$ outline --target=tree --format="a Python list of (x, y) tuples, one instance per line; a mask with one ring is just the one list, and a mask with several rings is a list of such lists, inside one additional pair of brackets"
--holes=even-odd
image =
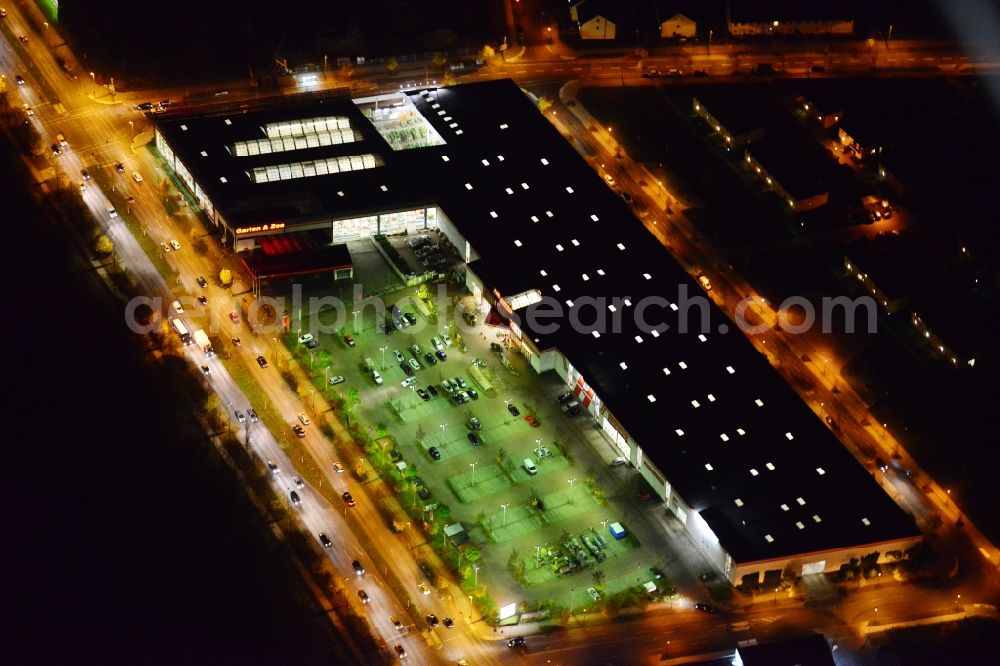
[(230, 270), (224, 267), (219, 273), (219, 278), (220, 284), (224, 287), (229, 287), (232, 283), (232, 274)]
[[(208, 253), (208, 245), (206, 241), (204, 236), (199, 236), (194, 238), (192, 242), (192, 247), (197, 254), (203, 256)], [(194, 232), (197, 230), (193, 230), (193, 234)]]
[(98, 254), (103, 255), (111, 254), (114, 250), (114, 245), (111, 239), (105, 234), (100, 234), (97, 238), (95, 244), (95, 250)]
[(481, 51), (481, 55), (484, 60), (492, 59), (495, 55), (495, 49), (490, 45), (485, 45)]
[(547, 96), (543, 96), (539, 98), (538, 105), (539, 110), (544, 114), (552, 105), (552, 101)]
[(481, 551), (477, 548), (470, 546), (466, 548), (464, 554), (465, 560), (470, 564), (472, 564), (479, 561), (481, 556)]

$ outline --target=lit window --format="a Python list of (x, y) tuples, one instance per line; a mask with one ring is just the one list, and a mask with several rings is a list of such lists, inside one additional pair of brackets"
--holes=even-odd
[(866, 517), (863, 517), (861, 521), (865, 526), (869, 526), (871, 524), (870, 520)]
[(772, 543), (774, 540), (774, 539), (770, 534), (766, 534), (764, 538), (768, 543)]
[(759, 399), (755, 399), (755, 404), (759, 407), (763, 407), (764, 404), (763, 401), (758, 398)]
[(517, 247), (521, 247), (522, 245), (521, 241), (519, 240), (515, 240), (514, 243)]
[(626, 250), (625, 249), (625, 247), (622, 243), (618, 243), (617, 246), (618, 249), (622, 251)]
[(447, 155), (443, 155), (441, 156), (443, 161), (446, 162), (450, 161), (450, 159)]
[(800, 505), (805, 505), (806, 502), (805, 501), (802, 497), (798, 497), (797, 499), (796, 497), (796, 502)]
[(490, 214), (491, 218), (496, 219), (498, 216), (498, 214), (494, 211), (490, 211)]
[(741, 507), (745, 504), (744, 503), (740, 498), (735, 498), (734, 502), (737, 507)]
[(694, 408), (700, 408), (700, 404), (698, 400), (692, 400), (691, 403)]
[(715, 470), (714, 469), (713, 467), (710, 463), (706, 463), (705, 466), (706, 470), (711, 471)]
[(755, 477), (759, 475), (759, 473), (757, 469), (755, 468), (751, 468), (750, 470), (750, 474)]
[(765, 465), (765, 467), (770, 471), (774, 471), (775, 467), (773, 463), (768, 461)]
[(624, 361), (619, 364), (622, 370), (627, 370), (627, 365)]
[(819, 467), (815, 469), (820, 476), (825, 475), (825, 470), (821, 467)]
[(654, 395), (650, 394), (646, 396), (648, 397), (647, 398), (650, 403), (655, 403), (656, 401), (656, 399)]
[(791, 432), (787, 432), (785, 433), (786, 439), (790, 441), (794, 439), (792, 434)]
[(642, 337), (638, 335), (636, 335), (634, 339), (635, 339), (636, 342), (641, 344), (643, 341)]
[(701, 342), (705, 342), (707, 341), (707, 337), (703, 334), (699, 334), (698, 338)]
[(782, 510), (786, 512), (790, 510), (789, 506), (786, 504), (781, 504), (780, 507)]
[(675, 432), (678, 436), (682, 436), (684, 435), (684, 431), (681, 429), (676, 429)]
[(591, 217), (592, 221), (599, 221), (599, 217), (595, 214), (593, 214), (589, 217)]
[(465, 186), (466, 189), (471, 191), (473, 188), (472, 184), (470, 183), (466, 183)]
[(728, 442), (729, 440), (729, 438), (727, 434), (723, 433), (720, 435), (720, 439), (724, 442)]
[(726, 369), (729, 374), (734, 374), (735, 372), (734, 368), (731, 366), (727, 366)]
[(566, 189), (567, 192), (571, 194), (575, 192), (571, 186), (567, 186)]

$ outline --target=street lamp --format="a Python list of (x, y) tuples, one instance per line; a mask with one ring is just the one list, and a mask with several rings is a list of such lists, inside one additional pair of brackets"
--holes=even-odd
[(568, 483), (571, 490), (576, 479), (575, 480), (575, 477), (573, 478), (568, 479)]
[(478, 586), (478, 575), (479, 565), (475, 564), (473, 564), (474, 578), (474, 582), (475, 586)]
[(130, 138), (131, 140), (134, 136), (134, 122), (130, 120), (128, 123), (130, 126)]
[(447, 426), (447, 422), (444, 422), (438, 425), (441, 430), (442, 432), (442, 438), (444, 438), (444, 433)]
[(536, 554), (536, 568), (541, 566), (540, 565), (540, 550), (541, 546), (536, 544), (535, 548)]
[(388, 348), (387, 345), (383, 345), (379, 348), (382, 354), (382, 370), (385, 371), (385, 352)]
[(509, 505), (508, 503), (505, 503), (500, 505), (503, 511), (503, 527), (507, 526), (506, 525), (506, 511)]
[(477, 460), (470, 463), (469, 464), (469, 465), (472, 469), (472, 484), (470, 485), (474, 486), (475, 484), (475, 475), (476, 465), (477, 465), (479, 461)]

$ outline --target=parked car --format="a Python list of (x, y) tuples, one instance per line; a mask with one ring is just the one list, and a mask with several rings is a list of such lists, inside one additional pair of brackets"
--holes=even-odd
[(401, 363), (399, 366), (403, 372), (407, 377), (412, 377), (414, 373), (413, 369), (409, 365), (405, 363)]
[(398, 350), (393, 350), (393, 354), (397, 361), (397, 362), (401, 363), (405, 361), (405, 358), (402, 353)]
[(260, 355), (256, 357), (256, 361), (261, 368), (263, 369), (268, 367), (268, 363), (266, 359), (263, 355)]
[(240, 317), (238, 311), (231, 311), (227, 314), (232, 323), (239, 326), (240, 321)]
[(428, 366), (434, 365), (438, 362), (435, 356), (429, 352), (425, 352), (423, 357)]
[(428, 453), (431, 458), (436, 461), (441, 459), (441, 455), (439, 450), (435, 447), (431, 447), (428, 449)]
[(430, 594), (430, 590), (428, 586), (426, 584), (422, 583), (418, 583), (417, 586), (419, 591), (424, 595), (428, 595)]
[(362, 604), (367, 604), (371, 601), (365, 590), (358, 590), (358, 596)]
[(417, 395), (421, 398), (422, 401), (427, 401), (430, 399), (430, 395), (422, 388), (418, 388), (416, 391)]
[(408, 360), (408, 362), (409, 366), (415, 371), (420, 370), (422, 367), (418, 361), (414, 358), (412, 358)]
[(520, 413), (518, 408), (512, 403), (507, 403), (507, 408), (510, 413), (514, 416), (519, 416)]
[(446, 361), (448, 357), (446, 353), (442, 350), (438, 350), (434, 353), (440, 361)]
[(531, 414), (524, 416), (527, 423), (532, 427), (539, 427), (539, 423), (536, 417)]
[(356, 502), (355, 500), (349, 491), (345, 491), (342, 494), (342, 498), (345, 503), (350, 507), (356, 506)]
[(344, 468), (341, 463), (340, 463), (336, 461), (332, 463), (332, 465), (333, 469), (338, 473), (342, 473), (344, 472)]
[(331, 386), (340, 384), (345, 382), (345, 378), (339, 374), (334, 376), (330, 377), (328, 381)]
[(433, 397), (438, 397), (439, 393), (437, 389), (434, 385), (428, 385), (427, 388), (428, 393)]
[(718, 612), (716, 608), (708, 604), (701, 603), (699, 602), (694, 605), (694, 609), (710, 614), (714, 614)]
[(525, 647), (525, 639), (519, 636), (508, 640), (507, 642), (507, 646), (512, 649)]
[(467, 423), (468, 427), (472, 430), (481, 430), (482, 426), (480, 420), (476, 417), (472, 416), (474, 417), (470, 417)]
[(354, 347), (356, 343), (351, 335), (345, 335), (343, 339), (345, 343), (348, 347)]
[(357, 575), (362, 575), (365, 573), (365, 569), (362, 565), (357, 559), (352, 562), (352, 567), (354, 571)]

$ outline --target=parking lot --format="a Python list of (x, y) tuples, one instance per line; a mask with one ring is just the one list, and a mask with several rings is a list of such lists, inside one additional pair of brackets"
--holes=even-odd
[[(660, 569), (668, 574), (657, 582), (661, 591), (687, 574), (671, 572), (665, 535), (654, 530), (641, 511), (658, 509), (637, 500), (644, 483), (630, 467), (611, 468), (614, 454), (588, 414), (580, 409), (572, 395), (559, 400), (566, 386), (552, 373), (539, 377), (514, 350), (492, 347), (481, 323), (464, 337), (452, 319), (455, 300), (469, 296), (461, 288), (449, 284), (444, 316), (420, 302), (417, 287), (385, 292), (386, 302), (399, 308), (381, 320), (374, 311), (364, 311), (335, 333), (317, 334), (312, 358), (328, 352), (330, 367), (313, 366), (313, 378), (333, 396), (358, 399), (353, 413), (394, 444), (393, 456), (405, 478), (403, 500), (413, 506), (446, 503), (452, 511), (448, 522), (461, 522), (481, 553), (477, 576), (498, 602), (552, 599), (579, 610), (593, 604), (592, 586), (602, 587), (605, 595), (653, 581)], [(418, 531), (404, 534), (419, 551)], [(621, 526), (620, 540), (611, 533), (614, 527)], [(328, 377), (345, 378), (330, 386)], [(377, 269), (377, 261), (366, 269), (370, 274)]]

